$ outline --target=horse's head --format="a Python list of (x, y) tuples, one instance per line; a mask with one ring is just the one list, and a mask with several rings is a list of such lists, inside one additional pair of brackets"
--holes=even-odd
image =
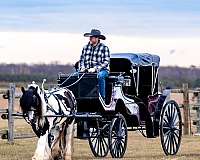
[(30, 85), (26, 91), (23, 86), (21, 89), (22, 93), (23, 93), (21, 98), (20, 99), (20, 104), (23, 114), (28, 117), (28, 121), (31, 122), (33, 122), (36, 118), (37, 116), (41, 116), (42, 108), (41, 103), (42, 105), (40, 95), (38, 94), (39, 88), (39, 86), (36, 86)]
[(27, 90), (25, 90), (23, 86), (21, 89), (22, 93), (23, 93), (20, 99), (20, 104), (25, 120), (29, 123), (30, 123), (33, 129), (37, 136), (40, 136), (44, 134), (48, 128), (49, 127), (46, 118), (44, 117), (45, 109), (45, 105), (44, 94), (43, 92), (37, 84), (33, 83), (29, 85)]

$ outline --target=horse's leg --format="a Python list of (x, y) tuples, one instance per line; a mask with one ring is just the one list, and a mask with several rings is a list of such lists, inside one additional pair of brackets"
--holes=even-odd
[(49, 133), (48, 136), (49, 137), (48, 140), (49, 147), (51, 148), (51, 157), (54, 159), (58, 159), (63, 156), (60, 144), (63, 132), (63, 125), (66, 123), (61, 123), (63, 122), (56, 124), (51, 128)]
[(51, 155), (55, 160), (57, 158), (58, 160), (61, 156), (62, 158), (62, 155), (60, 145), (61, 136), (59, 135), (56, 139), (53, 146), (52, 145), (51, 151)]
[(43, 160), (47, 159), (46, 156), (47, 149), (46, 146), (48, 132), (47, 131), (45, 135), (40, 137), (37, 144), (37, 148), (36, 148), (34, 156), (33, 155), (32, 160)]
[[(48, 136), (49, 132), (47, 131), (46, 130), (46, 134), (40, 137), (37, 144), (37, 148), (36, 148), (34, 156), (33, 155), (32, 160), (51, 160), (51, 150), (48, 144)], [(48, 120), (50, 127), (51, 128), (53, 124), (53, 118), (51, 117), (49, 118), (48, 119)]]
[(72, 159), (73, 149), (73, 145), (74, 129), (74, 120), (70, 123), (72, 124), (69, 124), (67, 128), (67, 132), (65, 136), (64, 134), (66, 144), (64, 150), (64, 160), (70, 160)]

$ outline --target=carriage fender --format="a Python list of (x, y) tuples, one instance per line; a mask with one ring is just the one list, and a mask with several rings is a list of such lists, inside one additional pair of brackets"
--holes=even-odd
[(119, 113), (117, 112), (119, 112), (124, 115), (125, 114), (129, 114), (130, 116), (131, 113), (126, 106), (123, 100), (121, 99), (117, 99), (116, 102), (115, 108), (115, 112)]

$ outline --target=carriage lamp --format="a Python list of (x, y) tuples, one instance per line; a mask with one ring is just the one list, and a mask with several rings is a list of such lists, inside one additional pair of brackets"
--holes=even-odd
[(130, 76), (126, 76), (125, 75), (124, 80), (123, 86), (128, 86), (126, 87), (131, 86), (131, 80)]

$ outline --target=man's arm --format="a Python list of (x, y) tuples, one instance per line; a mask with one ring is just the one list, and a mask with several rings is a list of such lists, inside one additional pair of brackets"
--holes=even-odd
[(80, 71), (81, 69), (85, 69), (84, 64), (84, 54), (85, 48), (84, 49), (83, 47), (82, 52), (80, 57), (79, 66)]
[(109, 67), (110, 59), (110, 52), (108, 47), (106, 46), (105, 45), (103, 52), (102, 57), (103, 55), (103, 63), (97, 67), (97, 71), (98, 69), (99, 71), (103, 68), (108, 68)]

